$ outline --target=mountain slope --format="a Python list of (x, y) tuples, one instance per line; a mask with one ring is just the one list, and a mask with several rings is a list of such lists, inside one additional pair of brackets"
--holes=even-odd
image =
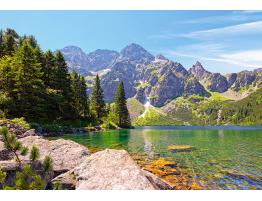
[[(130, 99), (133, 106), (131, 113), (132, 121), (140, 125), (145, 124), (180, 124), (186, 125), (189, 124), (216, 124), (237, 122), (235, 120), (222, 116), (227, 109), (225, 105), (230, 103), (235, 104), (240, 100), (248, 96), (257, 90), (262, 87), (262, 70), (258, 69), (251, 71), (245, 71), (223, 75), (219, 73), (213, 73), (206, 70), (199, 61), (189, 69), (184, 68), (182, 64), (168, 59), (161, 55), (154, 56), (140, 45), (132, 43), (122, 49), (119, 53), (109, 50), (97, 50), (88, 54), (83, 53), (81, 49), (73, 47), (65, 48), (65, 54), (69, 61), (79, 68), (78, 72), (82, 73), (81, 70), (86, 69), (89, 74), (85, 74), (88, 85), (88, 93), (91, 93), (94, 74), (90, 74), (89, 69), (96, 69), (101, 78), (101, 84), (104, 91), (104, 97), (106, 102), (113, 102), (118, 83), (123, 80), (126, 93), (126, 98)], [(138, 118), (143, 110), (146, 102), (151, 103), (148, 112), (142, 118)], [(241, 120), (241, 124), (249, 120)], [(134, 104), (139, 108), (134, 110)], [(71, 48), (73, 51), (73, 57), (70, 52)]]
[(221, 116), (221, 120), (226, 124), (258, 124), (262, 125), (262, 88), (251, 94), (247, 97), (243, 99), (236, 102), (233, 102), (225, 104), (222, 108)]
[(80, 48), (75, 46), (66, 46), (60, 50), (63, 54), (67, 62), (70, 69), (75, 69), (80, 72), (91, 71), (99, 71), (110, 67), (116, 60), (119, 56), (119, 53), (115, 51), (111, 50), (107, 50), (99, 49), (94, 51), (87, 54)]

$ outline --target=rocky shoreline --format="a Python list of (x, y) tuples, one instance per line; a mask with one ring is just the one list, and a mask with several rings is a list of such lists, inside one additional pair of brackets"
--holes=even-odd
[[(172, 187), (162, 179), (148, 171), (142, 169), (125, 150), (120, 150), (108, 149), (91, 154), (88, 148), (70, 140), (59, 139), (57, 140), (50, 140), (46, 139), (42, 136), (38, 136), (34, 129), (26, 130), (19, 126), (9, 125), (5, 125), (10, 127), (11, 132), (15, 132), (22, 144), (30, 148), (35, 144), (40, 150), (40, 162), (48, 155), (52, 157), (54, 169), (47, 179), (48, 185), (47, 189), (52, 189), (59, 184), (61, 189), (91, 190), (114, 190), (118, 189), (125, 190), (143, 190), (166, 189), (172, 189)], [(19, 168), (17, 164), (13, 159), (13, 154), (4, 148), (4, 144), (0, 139), (0, 166), (3, 171), (7, 172), (6, 184), (10, 184), (14, 179), (15, 173)], [(22, 160), (23, 165), (27, 164), (29, 160), (28, 156), (26, 157), (20, 156)], [(39, 165), (39, 171), (41, 171), (41, 167)]]
[[(8, 120), (3, 120), (5, 121), (0, 121), (0, 127), (6, 126), (9, 130), (11, 132), (15, 134), (16, 134), (17, 138), (23, 138), (25, 137), (34, 135), (46, 137), (57, 136), (65, 134), (79, 133), (83, 133), (101, 131), (103, 131), (106, 130), (99, 125), (92, 127), (82, 127), (76, 128), (66, 127), (66, 126), (56, 130), (56, 131), (44, 128), (43, 128), (40, 126), (38, 126), (34, 129), (27, 129), (20, 125)], [(0, 140), (2, 140), (2, 136), (0, 134)]]

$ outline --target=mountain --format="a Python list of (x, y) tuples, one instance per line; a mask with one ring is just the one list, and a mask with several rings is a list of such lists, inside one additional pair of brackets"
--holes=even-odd
[(216, 92), (220, 92), (221, 93), (227, 91), (228, 87), (228, 83), (226, 78), (222, 75), (219, 73), (212, 73), (208, 71), (205, 70), (200, 62), (196, 62), (196, 64), (192, 66), (193, 67), (189, 69), (189, 72), (197, 78), (199, 82), (209, 90)]
[(116, 60), (119, 56), (119, 53), (115, 51), (109, 50), (98, 49), (93, 52), (89, 52), (91, 53), (87, 54), (88, 62), (85, 66), (95, 71), (99, 71), (110, 67)]
[[(143, 104), (148, 101), (152, 107), (163, 108), (165, 113), (170, 114), (171, 117), (176, 116), (178, 111), (181, 115), (177, 119), (182, 122), (201, 123), (207, 114), (211, 115), (208, 121), (215, 123), (217, 118), (215, 114), (218, 110), (217, 105), (221, 104), (221, 101), (234, 100), (242, 99), (255, 91), (262, 86), (262, 69), (257, 69), (250, 71), (244, 71), (236, 73), (232, 73), (224, 75), (220, 73), (213, 73), (206, 70), (202, 64), (198, 61), (188, 70), (180, 63), (170, 60), (162, 55), (155, 56), (138, 44), (133, 43), (123, 48), (119, 53), (112, 50), (99, 50), (86, 54), (79, 48), (72, 46), (61, 49), (69, 65), (76, 66), (81, 74), (85, 75), (89, 87), (88, 92), (91, 93), (94, 74), (86, 73), (92, 70), (97, 72), (101, 78), (101, 84), (104, 91), (104, 95), (106, 102), (113, 102), (116, 90), (120, 80), (124, 82), (125, 89), (127, 98), (134, 98)], [(191, 105), (196, 105), (195, 101), (199, 102), (198, 106), (194, 109)], [(191, 114), (191, 121), (187, 120)], [(195, 110), (197, 115), (193, 116)], [(209, 109), (213, 112), (209, 114)], [(156, 110), (151, 109), (151, 111), (160, 111)], [(186, 118), (182, 118), (183, 114)], [(181, 104), (181, 98), (183, 103)]]
[(82, 73), (84, 73), (90, 71), (99, 71), (110, 67), (115, 61), (119, 56), (119, 53), (115, 51), (111, 50), (107, 50), (99, 49), (94, 51), (87, 54), (80, 48), (75, 46), (67, 46), (59, 50), (63, 53), (63, 54), (68, 64), (70, 70), (71, 69), (76, 69), (76, 71), (85, 76), (88, 76)]
[(189, 69), (190, 74), (194, 75), (202, 85), (210, 91), (222, 93), (227, 91), (230, 89), (237, 92), (247, 89), (251, 87), (260, 88), (258, 87), (262, 86), (261, 81), (261, 73), (262, 73), (261, 69), (256, 69), (253, 71), (243, 71), (236, 73), (231, 73), (226, 75), (222, 75), (219, 73), (212, 73), (204, 69), (200, 62), (196, 62), (196, 64), (192, 66), (193, 67)]
[(121, 50), (119, 60), (128, 60), (136, 64), (150, 64), (155, 59), (154, 56), (147, 51), (141, 46), (137, 44), (133, 43)]

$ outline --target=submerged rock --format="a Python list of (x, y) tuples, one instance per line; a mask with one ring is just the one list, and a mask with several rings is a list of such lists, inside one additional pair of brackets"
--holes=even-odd
[(194, 147), (190, 145), (169, 145), (168, 148), (168, 150), (175, 152), (178, 152), (191, 151), (195, 148)]
[(173, 187), (168, 183), (159, 177), (145, 169), (143, 169), (143, 172), (147, 178), (156, 189), (161, 190), (172, 190)]
[[(145, 165), (144, 168), (147, 171), (158, 177), (160, 179), (154, 179), (154, 184), (158, 186), (159, 187), (163, 187), (162, 189), (166, 189), (164, 187), (171, 188), (169, 189), (184, 190), (194, 190), (203, 189), (203, 186), (202, 186), (193, 178), (186, 172), (184, 172), (180, 167), (179, 168), (175, 162), (167, 160), (163, 158), (160, 158), (160, 159), (153, 161), (150, 163)], [(162, 185), (164, 181), (165, 185)]]

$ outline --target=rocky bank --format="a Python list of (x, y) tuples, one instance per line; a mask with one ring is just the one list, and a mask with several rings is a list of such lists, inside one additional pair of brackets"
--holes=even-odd
[[(52, 156), (54, 169), (47, 182), (49, 182), (48, 188), (52, 188), (55, 184), (59, 183), (62, 189), (107, 190), (143, 190), (166, 189), (171, 189), (169, 185), (156, 176), (141, 169), (125, 150), (119, 150), (107, 149), (103, 151), (97, 152), (91, 155), (87, 148), (70, 140), (59, 139), (57, 140), (49, 140), (37, 135), (31, 130), (29, 135), (18, 138), (22, 143), (30, 148), (34, 145), (38, 146), (40, 150), (40, 162), (47, 155)], [(6, 182), (9, 183), (13, 179), (18, 168), (17, 163), (12, 159), (14, 155), (4, 148), (4, 143), (0, 140), (0, 165), (3, 170), (7, 172), (8, 176)], [(21, 156), (23, 165), (28, 163), (28, 158)], [(42, 166), (39, 166), (39, 171), (41, 171)]]

